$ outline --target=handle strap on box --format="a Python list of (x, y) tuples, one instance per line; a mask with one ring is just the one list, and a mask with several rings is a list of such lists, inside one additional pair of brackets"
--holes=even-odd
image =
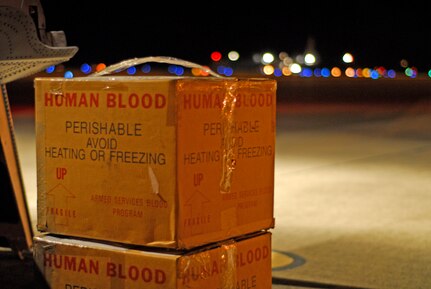
[(185, 60), (172, 57), (164, 56), (147, 56), (149, 57), (134, 58), (122, 61), (118, 63), (108, 66), (104, 69), (87, 76), (90, 77), (101, 76), (124, 70), (130, 67), (150, 62), (163, 63), (176, 65), (180, 65), (189, 68), (196, 68), (200, 69), (209, 74), (215, 77), (223, 78), (223, 76), (213, 71), (207, 67)]

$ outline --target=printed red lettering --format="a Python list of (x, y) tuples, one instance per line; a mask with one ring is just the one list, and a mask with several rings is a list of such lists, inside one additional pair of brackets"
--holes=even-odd
[(106, 273), (108, 277), (114, 278), (125, 279), (129, 279), (133, 281), (137, 281), (141, 280), (146, 283), (150, 283), (163, 284), (166, 282), (166, 274), (163, 270), (157, 269), (147, 268), (149, 267), (140, 268), (134, 265), (126, 266), (123, 264), (118, 264), (111, 262), (107, 262), (106, 267)]
[(150, 108), (160, 109), (166, 107), (167, 101), (165, 95), (159, 93), (153, 94), (148, 93), (144, 93), (141, 95), (137, 93), (131, 93), (128, 95), (124, 95), (121, 93), (115, 93), (111, 92), (106, 94), (106, 106), (109, 108), (137, 108), (152, 109)]

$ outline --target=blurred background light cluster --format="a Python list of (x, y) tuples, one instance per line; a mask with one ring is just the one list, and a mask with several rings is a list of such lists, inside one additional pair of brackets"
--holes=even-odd
[[(221, 76), (234, 76), (247, 74), (248, 75), (274, 77), (301, 77), (310, 78), (314, 77), (329, 78), (347, 77), (350, 78), (368, 78), (373, 79), (402, 77), (411, 78), (415, 78), (421, 75), (431, 79), (431, 69), (425, 72), (419, 72), (417, 68), (409, 65), (407, 59), (401, 59), (397, 69), (382, 66), (364, 67), (358, 67), (355, 63), (355, 57), (351, 52), (346, 52), (340, 56), (339, 62), (331, 66), (320, 66), (321, 58), (317, 52), (309, 51), (303, 54), (290, 55), (286, 52), (274, 53), (267, 51), (259, 53), (254, 53), (251, 58), (247, 59), (242, 58), (239, 52), (232, 50), (225, 54), (219, 51), (214, 51), (210, 53), (208, 61), (209, 65), (203, 66), (207, 70), (196, 68), (187, 68), (177, 65), (168, 65), (166, 70), (161, 70), (157, 65), (144, 64), (138, 67), (131, 67), (121, 72), (130, 75), (145, 75), (156, 71), (170, 75), (181, 76), (187, 75), (200, 76), (209, 76), (208, 70), (213, 70)], [(52, 66), (48, 67), (44, 72), (48, 74), (57, 73), (62, 73), (65, 78), (71, 78), (77, 75), (85, 75), (103, 70), (108, 66), (104, 63), (99, 63), (93, 64), (87, 63), (83, 63), (79, 69), (66, 69), (62, 64), (58, 67)]]

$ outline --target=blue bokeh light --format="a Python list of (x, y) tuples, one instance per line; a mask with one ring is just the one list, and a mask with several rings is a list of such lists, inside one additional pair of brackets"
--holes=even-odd
[(329, 77), (330, 77), (331, 74), (329, 68), (324, 67), (324, 68), (321, 69), (321, 75), (326, 78)]
[(85, 63), (83, 63), (80, 68), (81, 71), (85, 74), (87, 74), (91, 72), (92, 70), (91, 66), (89, 64)]
[(370, 77), (370, 78), (374, 79), (378, 79), (379, 77), (380, 76), (378, 71), (376, 70), (371, 70)]
[(69, 70), (64, 73), (64, 78), (68, 78), (69, 79), (74, 77), (74, 75), (72, 71)]
[(225, 74), (224, 73), (225, 66), (221, 65), (219, 66), (217, 66), (217, 73), (221, 74)]
[(387, 76), (390, 78), (395, 78), (396, 76), (396, 72), (392, 69), (391, 69), (387, 71)]
[(313, 72), (311, 68), (304, 68), (303, 70), (302, 68), (301, 75), (301, 76), (306, 77), (311, 77), (313, 76)]
[(129, 75), (133, 75), (135, 74), (137, 70), (135, 66), (131, 66), (133, 67), (129, 67), (127, 70), (127, 72)]
[(175, 74), (176, 70), (176, 67), (178, 66), (174, 65), (169, 65), (168, 68), (168, 72), (172, 74)]
[(52, 74), (55, 70), (55, 65), (50, 65), (52, 66), (47, 67), (45, 71), (50, 74), (51, 72)]
[(232, 76), (233, 74), (233, 69), (230, 67), (226, 67), (224, 70), (224, 75), (228, 76)]
[(282, 70), (280, 68), (276, 68), (274, 71), (274, 76), (278, 77), (282, 76)]
[(149, 64), (145, 64), (141, 67), (141, 71), (144, 73), (148, 73), (151, 72), (151, 65)]
[(175, 69), (174, 73), (179, 76), (183, 75), (184, 73), (184, 68), (181, 66), (176, 66)]

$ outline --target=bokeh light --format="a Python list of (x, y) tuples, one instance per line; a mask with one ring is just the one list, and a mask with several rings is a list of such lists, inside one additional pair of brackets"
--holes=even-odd
[(298, 74), (302, 71), (302, 67), (298, 64), (296, 63), (292, 63), (294, 64), (290, 65), (290, 69), (292, 73), (297, 74)]
[(312, 77), (313, 75), (313, 70), (311, 68), (305, 67), (307, 68), (302, 69), (301, 74), (301, 76), (306, 77)]
[(55, 65), (52, 65), (50, 66), (45, 69), (46, 73), (50, 74), (54, 72), (55, 70)]
[(352, 63), (354, 60), (354, 58), (352, 54), (347, 52), (343, 55), (342, 59), (344, 63)]
[(288, 66), (284, 66), (282, 69), (282, 74), (285, 76), (291, 76), (292, 74), (292, 73), (289, 67)]
[(275, 75), (273, 76), (279, 77), (283, 75), (282, 70), (279, 68), (275, 68), (273, 74)]
[(238, 61), (240, 57), (239, 53), (236, 51), (230, 51), (228, 54), (228, 59), (231, 61)]
[(143, 73), (147, 73), (151, 72), (151, 65), (149, 64), (144, 64), (143, 66), (142, 64), (141, 70)]
[(233, 72), (233, 69), (231, 67), (223, 66), (222, 65), (217, 67), (217, 72), (222, 75), (228, 76), (232, 76)]
[(267, 52), (262, 55), (262, 59), (261, 60), (263, 64), (269, 64), (273, 63), (275, 59), (273, 54), (268, 52)]
[(106, 68), (106, 64), (102, 63), (100, 63), (96, 65), (96, 72), (102, 71), (102, 70)]
[(372, 71), (371, 69), (370, 78), (373, 79), (378, 79), (380, 75), (378, 71), (373, 69)]
[(127, 70), (127, 74), (132, 75), (136, 74), (137, 70), (135, 66), (131, 66), (133, 67), (129, 67)]
[(274, 68), (273, 66), (268, 64), (269, 65), (265, 65), (263, 68), (263, 73), (266, 75), (272, 75), (274, 72)]
[(316, 59), (314, 55), (310, 53), (307, 53), (304, 58), (304, 61), (306, 65), (314, 65), (316, 61)]
[(233, 69), (230, 67), (225, 67), (224, 71), (224, 75), (228, 76), (232, 76), (233, 74)]
[(330, 77), (331, 73), (329, 69), (330, 68), (325, 67), (321, 69), (321, 75), (326, 78), (329, 77)]
[(68, 70), (66, 72), (65, 70), (64, 77), (64, 78), (68, 78), (69, 79), (74, 77), (74, 75), (72, 71)]
[(211, 69), (207, 66), (203, 66), (204, 69), (206, 69), (208, 70), (199, 69), (200, 71), (200, 75), (203, 76), (207, 76), (210, 74), (208, 73), (210, 72), (206, 71)]
[(371, 74), (371, 73), (370, 69), (366, 67), (367, 68), (363, 68), (362, 70), (362, 74), (364, 78), (370, 78)]
[(81, 72), (84, 72), (82, 73), (87, 74), (91, 72), (92, 70), (91, 64), (90, 66), (88, 63), (83, 63), (80, 67)]
[(394, 78), (396, 77), (396, 73), (395, 70), (391, 69), (387, 71), (387, 76), (390, 78)]
[(386, 68), (382, 66), (380, 66), (376, 68), (376, 70), (380, 76), (381, 76), (385, 77), (387, 74)]
[(345, 69), (345, 75), (348, 77), (352, 78), (356, 76), (355, 69), (351, 67), (349, 67)]
[(219, 51), (215, 51), (211, 53), (211, 57), (212, 61), (217, 62), (221, 60), (222, 59), (222, 55)]
[(340, 77), (342, 75), (341, 70), (341, 69), (337, 67), (333, 67), (331, 70), (331, 76), (336, 77)]
[(405, 75), (411, 78), (415, 78), (417, 75), (417, 70), (416, 72), (415, 68), (411, 67), (407, 67), (405, 70)]
[(201, 74), (201, 72), (202, 70), (198, 68), (195, 67), (191, 69), (191, 72), (193, 76), (200, 76)]
[(259, 53), (255, 53), (252, 55), (252, 59), (253, 63), (258, 64), (262, 63), (261, 62), (261, 55)]
[(174, 75), (180, 76), (184, 74), (184, 67), (177, 65), (169, 65), (168, 68), (168, 72), (172, 73), (170, 74), (176, 74)]

